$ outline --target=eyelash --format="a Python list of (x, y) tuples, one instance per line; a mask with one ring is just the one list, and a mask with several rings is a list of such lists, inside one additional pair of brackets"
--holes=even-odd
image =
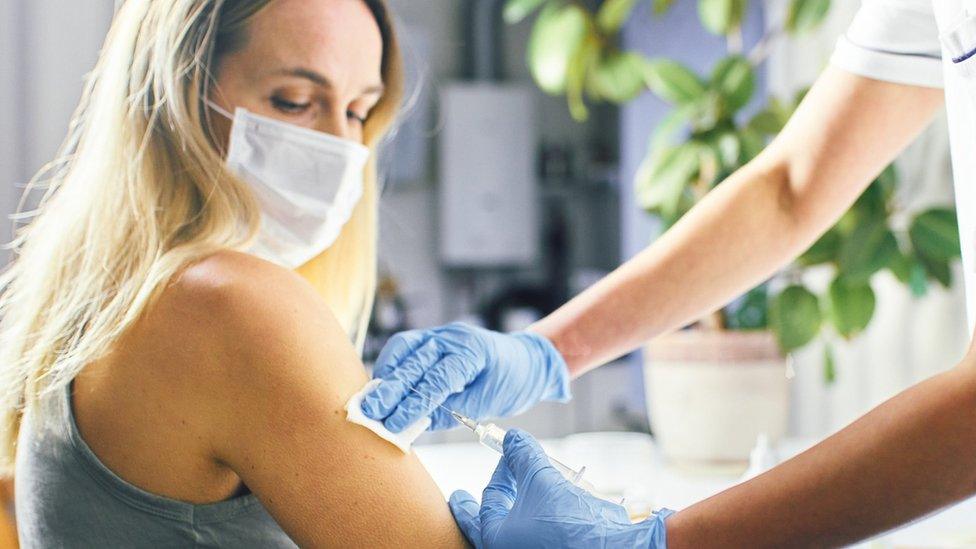
[(360, 116), (354, 112), (350, 111), (347, 111), (347, 116), (357, 121), (360, 125), (364, 125), (366, 122), (366, 118)]
[[(300, 104), (288, 101), (280, 98), (272, 97), (271, 101), (274, 107), (288, 114), (300, 114), (306, 111), (311, 105), (310, 103)], [(363, 125), (366, 121), (365, 117), (362, 117), (352, 111), (347, 111), (347, 116), (352, 119), (356, 120), (359, 124)]]
[(301, 104), (292, 102), (272, 96), (271, 101), (274, 107), (279, 110), (288, 114), (299, 114), (306, 111), (311, 105), (310, 103)]

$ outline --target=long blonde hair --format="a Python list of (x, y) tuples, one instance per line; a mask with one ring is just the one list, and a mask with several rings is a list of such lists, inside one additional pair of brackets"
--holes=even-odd
[[(88, 80), (58, 158), (34, 177), (31, 186), (43, 183), (47, 188), (30, 224), (18, 232), (13, 244), (18, 256), (0, 279), (0, 472), (12, 472), (22, 414), (61, 391), (85, 366), (105, 354), (181, 268), (223, 248), (242, 249), (254, 239), (261, 217), (249, 187), (227, 170), (213, 138), (204, 101), (213, 86), (213, 74), (221, 56), (242, 46), (249, 20), (272, 0), (126, 0), (116, 15), (98, 61)], [(364, 197), (334, 246), (298, 270), (316, 287), (346, 329), (362, 338), (375, 289), (377, 222), (375, 162), (370, 163), (365, 180)], [(384, 41), (383, 78), (387, 90), (365, 124), (365, 143), (374, 149), (395, 118), (402, 93), (402, 73), (395, 35), (383, 0), (364, 0), (378, 21)]]

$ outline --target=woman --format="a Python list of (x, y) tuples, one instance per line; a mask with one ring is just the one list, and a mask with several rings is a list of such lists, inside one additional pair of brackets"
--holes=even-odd
[(33, 222), (17, 238), (19, 257), (0, 281), (3, 442), (0, 457), (10, 473), (15, 462), (18, 521), (24, 546), (187, 546), (460, 545), (464, 542), (440, 493), (417, 459), (346, 420), (342, 405), (368, 381), (350, 338), (361, 342), (375, 280), (376, 180), (361, 167), (395, 116), (401, 93), (401, 64), (388, 13), (382, 0), (127, 0), (116, 17), (66, 140), (63, 159), (42, 178), (51, 186)]

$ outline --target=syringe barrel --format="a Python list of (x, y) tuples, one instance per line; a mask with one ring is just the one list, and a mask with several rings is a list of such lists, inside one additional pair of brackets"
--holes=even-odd
[[(619, 496), (607, 496), (599, 493), (593, 485), (586, 480), (582, 478), (585, 468), (577, 471), (550, 456), (549, 461), (565, 478), (577, 486), (597, 497), (616, 503), (623, 503)], [(494, 423), (479, 423), (475, 430), (480, 443), (500, 454), (504, 454), (503, 442), (507, 431)]]
[(503, 444), (506, 430), (492, 423), (481, 423), (476, 430), (480, 442), (484, 445), (500, 454), (504, 454)]

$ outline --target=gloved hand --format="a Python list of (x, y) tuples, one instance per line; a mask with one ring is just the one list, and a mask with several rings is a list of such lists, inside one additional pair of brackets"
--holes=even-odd
[(457, 422), (439, 404), (475, 419), (510, 416), (524, 411), (542, 400), (568, 401), (570, 397), (569, 375), (565, 361), (549, 340), (540, 335), (528, 332), (503, 334), (455, 322), (444, 327), (400, 333), (391, 338), (378, 357), (373, 377), (383, 379), (383, 384), (363, 399), (362, 408), (366, 416), (378, 421), (383, 421), (386, 428), (396, 433), (423, 417), (432, 416), (431, 430), (457, 427)]
[(525, 432), (513, 428), (505, 435), (504, 454), (484, 492), (480, 508), (471, 495), (463, 491), (453, 492), (449, 504), (456, 521), (470, 543), (478, 549), (545, 547), (576, 548), (604, 547), (666, 549), (665, 519), (674, 511), (663, 510), (643, 522), (632, 525), (624, 508), (593, 496), (569, 482), (553, 467), (537, 442)]

